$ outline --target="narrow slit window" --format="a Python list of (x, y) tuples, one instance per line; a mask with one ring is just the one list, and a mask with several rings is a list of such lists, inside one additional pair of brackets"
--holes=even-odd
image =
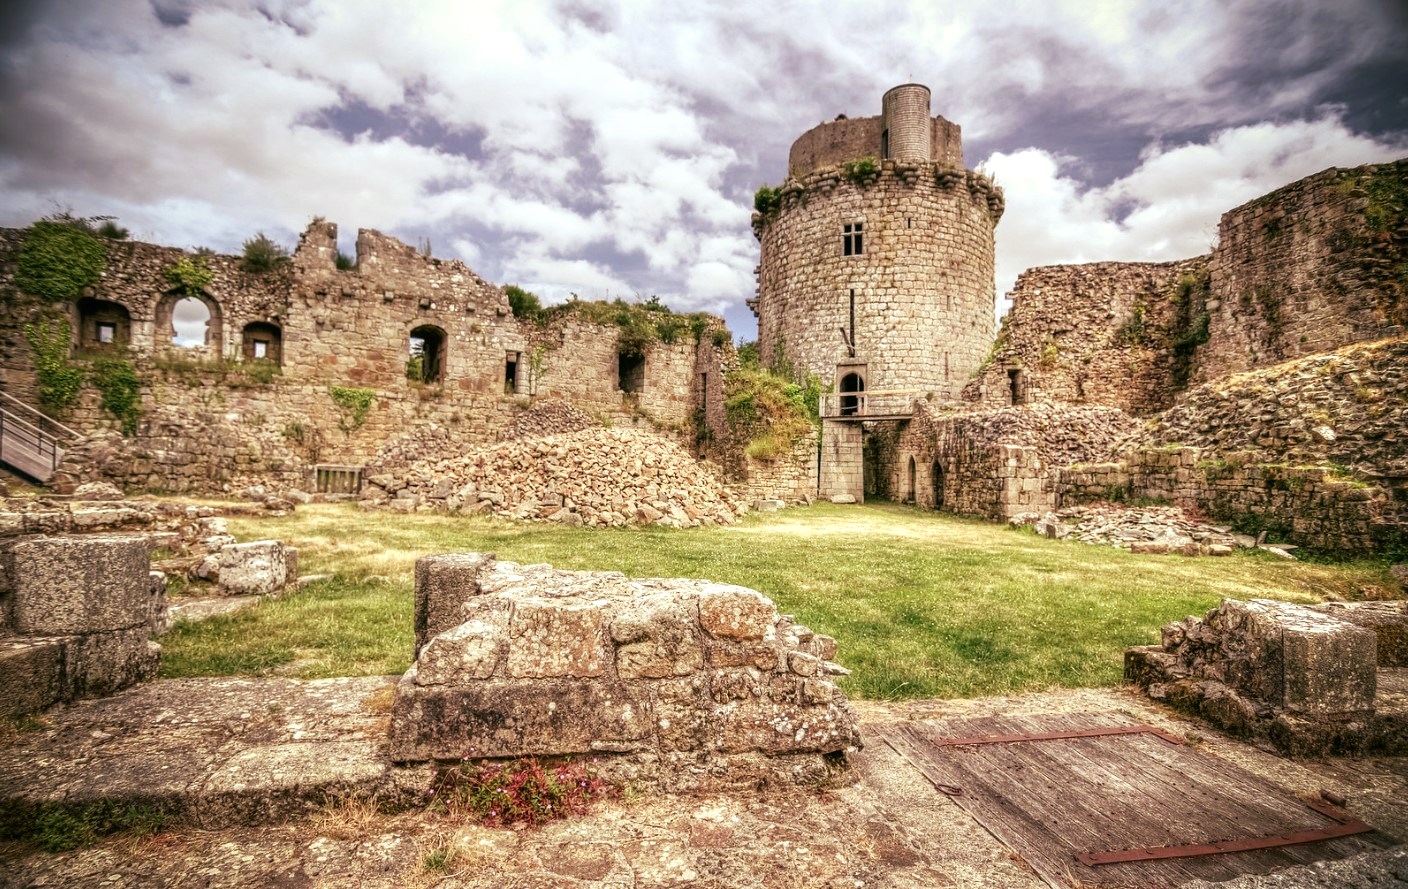
[(843, 225), (843, 255), (848, 256), (863, 254), (863, 223), (856, 222)]
[(504, 390), (505, 394), (511, 395), (517, 393), (517, 372), (519, 357), (518, 351), (510, 351), (506, 353), (505, 370), (505, 375)]

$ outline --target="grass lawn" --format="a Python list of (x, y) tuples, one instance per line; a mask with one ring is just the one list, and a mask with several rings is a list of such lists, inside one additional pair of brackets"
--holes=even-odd
[(305, 677), (398, 673), (409, 667), (412, 644), (413, 562), (422, 554), (490, 550), (503, 559), (575, 569), (619, 570), (631, 576), (698, 577), (758, 588), (806, 625), (838, 638), (840, 662), (855, 672), (843, 684), (850, 695), (867, 698), (965, 697), (1051, 688), (1111, 685), (1120, 681), (1123, 648), (1157, 641), (1160, 625), (1211, 608), (1221, 597), (1266, 597), (1313, 603), (1333, 594), (1352, 599), (1362, 583), (1394, 588), (1385, 563), (1310, 564), (1243, 552), (1223, 559), (1133, 555), (1117, 549), (1050, 540), (1004, 526), (888, 504), (843, 507), (826, 504), (750, 516), (732, 527), (682, 531), (657, 528), (596, 531), (479, 518), (359, 512), (350, 504), (306, 505), (287, 518), (231, 519), (231, 531), (241, 540), (280, 538), (299, 546), (302, 573), (331, 573), (335, 577), (234, 615), (178, 626), (164, 639), (163, 676), (284, 674)]

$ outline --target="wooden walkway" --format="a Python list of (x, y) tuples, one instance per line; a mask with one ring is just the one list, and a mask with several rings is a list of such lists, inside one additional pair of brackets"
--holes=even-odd
[[(1173, 887), (1197, 878), (1217, 882), (1243, 874), (1266, 873), (1296, 864), (1343, 857), (1396, 844), (1376, 831), (1268, 849), (1135, 862), (1086, 865), (1079, 857), (1154, 847), (1173, 847), (1328, 831), (1366, 830), (1352, 816), (1318, 801), (1310, 804), (1231, 764), (1155, 733), (1134, 731), (1085, 737), (1038, 740), (1002, 740), (991, 737), (1077, 731), (1138, 724), (1117, 713), (1079, 713), (1033, 717), (885, 723), (871, 730), (919, 770), (935, 789), (966, 810), (998, 839), (1021, 856), (1050, 887)], [(953, 745), (953, 739), (987, 738), (988, 743)]]

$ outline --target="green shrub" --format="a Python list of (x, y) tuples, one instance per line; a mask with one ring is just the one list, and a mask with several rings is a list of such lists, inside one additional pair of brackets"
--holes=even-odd
[(106, 246), (90, 229), (86, 221), (64, 215), (39, 221), (29, 227), (24, 241), (17, 250), (14, 283), (20, 290), (54, 303), (77, 299), (85, 288), (97, 284), (106, 262)]
[(243, 243), (243, 255), (241, 266), (245, 272), (262, 275), (288, 263), (290, 259), (288, 251), (281, 245), (261, 233)]
[(775, 217), (782, 207), (782, 193), (780, 187), (772, 187), (765, 184), (756, 189), (754, 200), (754, 208), (766, 221)]
[(527, 321), (538, 321), (543, 317), (544, 311), (539, 296), (512, 283), (504, 287), (513, 314), (517, 319)]
[(336, 254), (335, 261), (335, 267), (341, 271), (351, 270), (356, 268), (356, 263), (355, 258), (348, 256), (339, 250)]
[(349, 433), (361, 427), (365, 422), (375, 399), (375, 390), (366, 388), (330, 386), (329, 391), (333, 401), (342, 410), (344, 415), (339, 421), (339, 427), (345, 432)]
[(880, 164), (874, 156), (869, 156), (846, 162), (842, 164), (845, 178), (856, 185), (863, 185), (880, 170)]
[(46, 319), (23, 327), (23, 331), (33, 353), (39, 390), (38, 397), (42, 405), (58, 413), (64, 413), (77, 398), (83, 379), (83, 372), (70, 364), (68, 358), (71, 340), (71, 330), (66, 320), (56, 319), (52, 321)]
[(164, 271), (165, 278), (181, 292), (188, 296), (197, 296), (213, 281), (214, 274), (207, 264), (204, 256), (199, 255), (194, 257), (182, 256), (175, 264)]
[(101, 395), (103, 407), (120, 420), (123, 434), (129, 436), (135, 433), (140, 415), (140, 393), (138, 377), (131, 363), (125, 359), (113, 356), (105, 356), (94, 361), (91, 378)]
[(822, 389), (819, 379), (810, 374), (800, 385), (778, 374), (758, 367), (741, 367), (725, 376), (725, 412), (734, 441), (745, 441), (744, 453), (759, 459), (772, 459), (790, 450), (796, 442), (814, 433), (819, 411), (819, 399)]
[(569, 315), (573, 315), (589, 323), (618, 326), (618, 348), (621, 353), (641, 357), (656, 342), (675, 343), (684, 330), (704, 329), (710, 321), (706, 313), (677, 314), (659, 300), (658, 296), (653, 296), (643, 303), (630, 303), (618, 298), (612, 301), (588, 301), (576, 299), (544, 309), (543, 316), (548, 319)]

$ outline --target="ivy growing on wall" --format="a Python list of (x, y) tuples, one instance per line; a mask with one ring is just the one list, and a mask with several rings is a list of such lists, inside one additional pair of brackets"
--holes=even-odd
[(67, 320), (46, 320), (24, 325), (23, 331), (33, 353), (39, 390), (38, 395), (41, 404), (58, 413), (64, 413), (77, 398), (83, 379), (83, 372), (70, 364), (68, 358), (71, 336), (71, 331)]
[(375, 399), (375, 390), (366, 388), (330, 386), (329, 391), (333, 401), (343, 413), (343, 417), (339, 420), (339, 427), (345, 432), (350, 433), (361, 427), (365, 422)]
[(164, 271), (164, 275), (168, 281), (187, 296), (196, 296), (213, 281), (214, 273), (208, 266), (204, 256), (199, 255), (194, 257), (181, 257), (175, 264)]
[(139, 381), (133, 365), (126, 359), (113, 356), (98, 358), (94, 363), (90, 378), (101, 394), (102, 406), (120, 421), (122, 434), (130, 436), (136, 432), (140, 411)]
[(16, 256), (15, 285), (21, 290), (54, 303), (75, 299), (81, 295), (83, 288), (97, 284), (106, 262), (106, 247), (101, 239), (72, 219), (45, 219), (30, 226)]

